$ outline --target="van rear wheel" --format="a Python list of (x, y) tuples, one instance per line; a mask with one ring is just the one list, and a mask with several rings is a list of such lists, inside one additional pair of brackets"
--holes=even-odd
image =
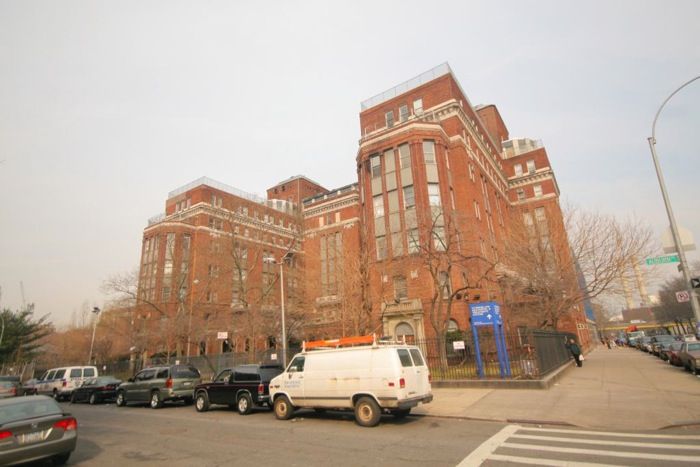
[(287, 397), (282, 395), (275, 399), (273, 408), (276, 418), (280, 420), (287, 420), (291, 418), (294, 414), (294, 408)]
[(381, 416), (380, 408), (374, 399), (370, 397), (361, 397), (357, 402), (355, 406), (355, 419), (357, 424), (364, 427), (371, 427), (375, 426), (379, 423)]

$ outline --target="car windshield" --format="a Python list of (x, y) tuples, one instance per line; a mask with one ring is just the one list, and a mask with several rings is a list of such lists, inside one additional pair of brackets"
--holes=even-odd
[(56, 402), (51, 399), (45, 398), (39, 398), (29, 397), (26, 401), (0, 406), (0, 425), (16, 421), (41, 417), (51, 415), (59, 415), (63, 412)]
[(689, 343), (688, 346), (688, 351), (700, 351), (700, 343)]

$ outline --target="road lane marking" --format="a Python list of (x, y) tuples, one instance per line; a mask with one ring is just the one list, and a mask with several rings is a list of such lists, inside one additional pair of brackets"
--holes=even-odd
[(555, 441), (588, 444), (601, 445), (620, 446), (667, 449), (692, 450), (700, 451), (700, 445), (674, 444), (649, 443), (641, 442), (612, 441), (593, 439), (570, 438), (519, 434), (516, 433), (510, 437), (515, 438), (532, 440)]
[(532, 458), (494, 454), (489, 457), (489, 460), (517, 463), (531, 465), (561, 467), (624, 467), (624, 465), (616, 464), (603, 464), (597, 463), (577, 462), (565, 460), (560, 460), (536, 458)]
[(504, 442), (499, 446), (505, 448), (510, 448), (530, 450), (577, 454), (589, 454), (607, 457), (616, 457), (661, 460), (669, 461), (690, 462), (697, 464), (700, 460), (700, 456), (686, 456), (666, 454), (636, 453), (638, 452), (621, 452), (601, 450), (573, 448), (557, 447)]
[(484, 442), (460, 462), (456, 467), (471, 467), (480, 465), (508, 438), (522, 427), (518, 425), (508, 425)]
[(674, 439), (683, 440), (700, 440), (700, 435), (663, 435), (641, 434), (630, 433), (608, 432), (597, 431), (575, 430), (571, 430), (548, 428), (522, 427), (520, 431), (532, 431), (541, 432), (577, 434), (587, 434), (603, 436), (623, 437), (644, 438)]

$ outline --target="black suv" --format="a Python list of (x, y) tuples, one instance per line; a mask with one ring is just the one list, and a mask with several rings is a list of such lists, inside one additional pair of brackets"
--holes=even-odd
[(210, 382), (197, 385), (195, 389), (195, 407), (198, 412), (203, 412), (209, 409), (210, 404), (223, 404), (235, 409), (242, 415), (249, 414), (254, 406), (270, 406), (269, 395), (269, 383), (271, 379), (283, 372), (283, 367), (278, 365), (261, 365), (251, 364), (224, 369)]
[(127, 382), (120, 384), (117, 390), (116, 405), (123, 408), (128, 402), (148, 402), (153, 409), (161, 408), (165, 401), (176, 401), (181, 400), (188, 404), (193, 403), (193, 391), (196, 385), (202, 381), (198, 369), (188, 365), (172, 365), (147, 368), (139, 372)]

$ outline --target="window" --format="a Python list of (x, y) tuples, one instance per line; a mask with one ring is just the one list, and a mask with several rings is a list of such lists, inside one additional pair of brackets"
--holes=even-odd
[(415, 366), (425, 366), (424, 361), (418, 349), (409, 349), (411, 355)]
[(393, 109), (392, 111), (386, 112), (385, 116), (386, 126), (388, 128), (389, 128), (393, 127), (394, 123), (394, 118)]
[(439, 275), (439, 286), (441, 291), (441, 295), (443, 299), (449, 299), (451, 292), (451, 287), (450, 278), (448, 272), (442, 271)]
[(428, 187), (429, 205), (432, 206), (441, 206), (439, 184), (435, 183), (428, 183)]
[(469, 177), (474, 183), (475, 181), (475, 171), (474, 167), (472, 163), (469, 163)]
[(440, 251), (445, 251), (447, 247), (445, 236), (444, 227), (434, 227), (433, 232), (433, 236), (434, 246), (435, 250)]
[(423, 148), (424, 162), (427, 164), (435, 164), (436, 161), (435, 156), (435, 145), (434, 141), (429, 140), (425, 140), (423, 143)]
[(403, 144), (399, 146), (400, 167), (403, 169), (411, 167), (410, 149), (408, 144)]
[(423, 105), (422, 98), (420, 98), (413, 101), (413, 110), (415, 115), (419, 116), (423, 114)]
[(211, 199), (211, 205), (215, 207), (222, 207), (223, 203), (223, 202), (222, 198), (216, 195), (212, 194)]
[(527, 170), (529, 174), (531, 174), (535, 173), (535, 164), (534, 160), (528, 160), (526, 164), (527, 164)]
[(409, 254), (416, 253), (420, 251), (420, 247), (419, 234), (417, 229), (413, 229), (408, 231), (407, 236), (408, 250)]
[[(402, 367), (412, 367), (413, 365), (409, 352), (407, 349), (397, 349), (397, 352), (399, 356)], [(398, 332), (398, 327), (397, 330)]]
[(292, 360), (287, 371), (291, 371), (302, 372), (304, 371), (305, 360), (305, 356), (298, 356)]
[(474, 205), (475, 215), (478, 220), (481, 220), (481, 217), (479, 203), (476, 201), (473, 202)]
[(522, 164), (515, 164), (514, 168), (516, 177), (517, 176), (522, 176), (523, 174), (523, 169)]
[(387, 253), (387, 249), (386, 238), (383, 236), (376, 238), (377, 259), (382, 260), (386, 258)]
[(542, 188), (541, 184), (537, 184), (533, 186), (534, 196), (538, 198), (542, 196), (543, 194)]
[(227, 369), (228, 370), (223, 370), (216, 378), (214, 381), (215, 382), (221, 383), (225, 383), (229, 382), (229, 379), (232, 373), (232, 371)]
[(408, 298), (406, 276), (394, 276), (394, 298), (397, 300)]
[(83, 377), (93, 377), (95, 376), (95, 372), (94, 368), (84, 368), (83, 373)]
[(219, 266), (217, 265), (210, 265), (212, 264), (208, 265), (208, 277), (213, 278), (217, 278), (219, 275)]
[(523, 189), (518, 189), (516, 193), (517, 193), (517, 199), (520, 200), (525, 200), (525, 193)]
[(81, 378), (82, 376), (82, 370), (80, 369), (71, 369), (69, 377), (72, 378)]
[(383, 196), (381, 193), (380, 195), (373, 197), (373, 202), (375, 218), (379, 218), (384, 216), (384, 203)]
[(410, 185), (403, 188), (404, 205), (404, 209), (408, 209), (414, 206), (415, 206), (415, 202), (414, 187)]
[(547, 221), (546, 220), (546, 216), (545, 209), (544, 207), (539, 207), (534, 210), (535, 214), (535, 218), (538, 223)]
[(170, 287), (163, 287), (162, 290), (162, 301), (168, 301), (170, 298), (170, 291), (171, 291)]
[(371, 156), (370, 159), (371, 170), (372, 178), (376, 178), (381, 177), (381, 161), (380, 156), (378, 153), (377, 155)]
[(404, 122), (408, 120), (409, 114), (408, 106), (404, 104), (399, 107), (399, 117), (401, 122)]

